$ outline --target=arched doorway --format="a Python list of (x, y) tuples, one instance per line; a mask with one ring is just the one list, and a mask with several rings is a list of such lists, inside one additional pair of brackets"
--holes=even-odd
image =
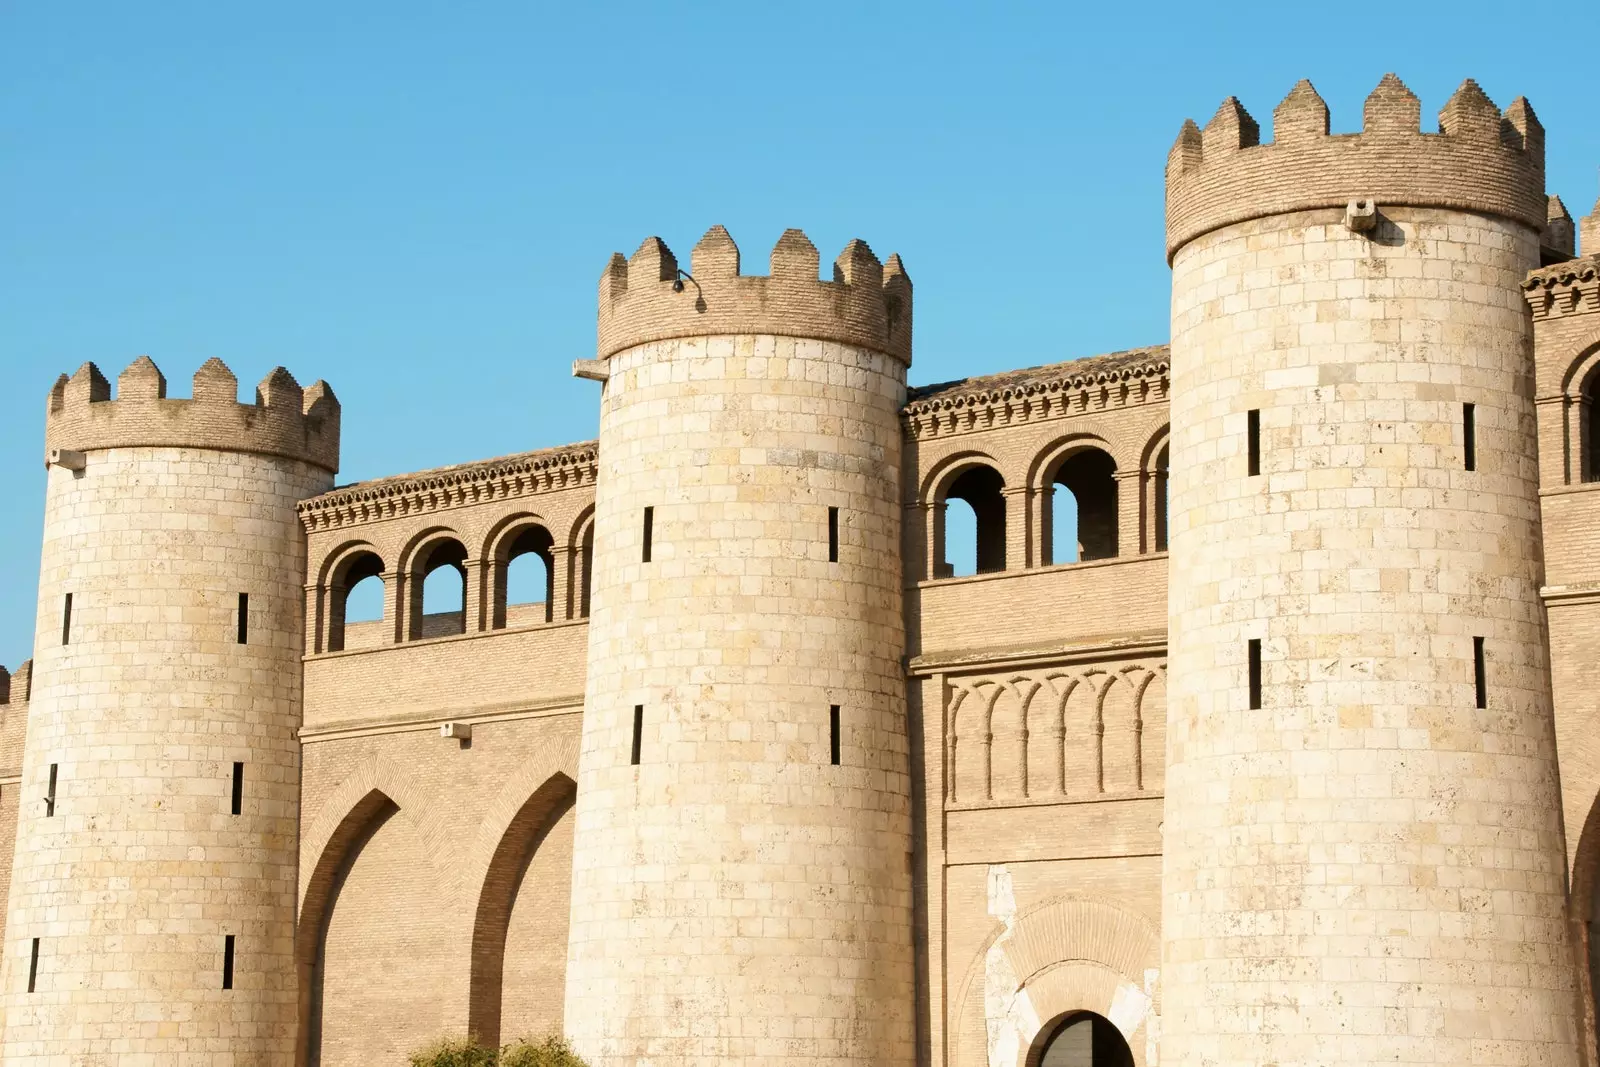
[(1117, 1027), (1104, 1017), (1091, 1012), (1074, 1012), (1062, 1017), (1050, 1026), (1042, 1028), (1034, 1049), (1027, 1058), (1028, 1067), (1135, 1067), (1132, 1051)]

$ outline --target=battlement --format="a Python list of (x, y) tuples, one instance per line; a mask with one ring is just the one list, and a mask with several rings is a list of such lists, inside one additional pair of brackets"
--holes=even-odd
[(1591, 214), (1582, 219), (1578, 224), (1578, 251), (1585, 255), (1600, 255), (1600, 199), (1597, 199)]
[(1545, 264), (1573, 258), (1576, 248), (1576, 230), (1574, 220), (1559, 196), (1551, 195), (1548, 199), (1546, 226), (1541, 236), (1541, 258)]
[(210, 358), (194, 375), (192, 399), (166, 399), (166, 379), (148, 356), (141, 356), (119, 375), (115, 400), (109, 382), (93, 362), (84, 363), (73, 376), (62, 375), (50, 390), (46, 429), (46, 450), (80, 452), (123, 447), (182, 447), (274, 455), (297, 459), (333, 472), (339, 467), (340, 405), (329, 385), (320, 380), (304, 390), (287, 370), (278, 366), (257, 386), (255, 404), (238, 403), (238, 379), (220, 359)]
[(1166, 172), (1167, 248), (1169, 261), (1186, 242), (1229, 224), (1295, 211), (1346, 206), (1351, 200), (1373, 201), (1380, 211), (1385, 205), (1450, 208), (1512, 218), (1542, 233), (1548, 220), (1544, 186), (1545, 131), (1527, 101), (1519, 97), (1503, 114), (1471, 78), (1464, 82), (1440, 112), (1438, 134), (1420, 132), (1420, 101), (1394, 74), (1386, 74), (1365, 102), (1363, 131), (1354, 134), (1330, 135), (1329, 109), (1308, 80), (1299, 82), (1273, 112), (1274, 142), (1260, 144), (1260, 126), (1234, 97), (1227, 98), (1204, 129), (1187, 119), (1169, 155)]
[(866, 243), (854, 239), (835, 260), (832, 281), (819, 281), (819, 251), (800, 229), (786, 230), (773, 249), (769, 276), (740, 275), (740, 252), (727, 231), (719, 225), (708, 230), (691, 252), (690, 270), (685, 276), (671, 250), (657, 237), (647, 238), (630, 260), (614, 253), (599, 283), (598, 354), (602, 359), (639, 344), (677, 337), (761, 333), (829, 340), (882, 352), (910, 364), (912, 332), (912, 285), (897, 254), (882, 264)]
[(29, 702), (31, 692), (32, 660), (22, 662), (14, 674), (0, 665), (0, 706)]

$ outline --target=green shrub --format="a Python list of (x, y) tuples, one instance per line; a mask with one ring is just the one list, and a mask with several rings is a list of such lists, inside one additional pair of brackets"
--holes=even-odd
[(501, 1051), (498, 1067), (587, 1067), (586, 1063), (573, 1051), (563, 1037), (551, 1035), (535, 1042), (524, 1039), (504, 1047)]
[(507, 1045), (498, 1051), (484, 1048), (471, 1038), (443, 1038), (410, 1055), (410, 1067), (587, 1067), (586, 1063), (574, 1053), (563, 1037), (552, 1035), (535, 1042), (525, 1039)]
[(497, 1054), (494, 1050), (484, 1048), (471, 1038), (443, 1038), (410, 1055), (410, 1067), (496, 1067)]

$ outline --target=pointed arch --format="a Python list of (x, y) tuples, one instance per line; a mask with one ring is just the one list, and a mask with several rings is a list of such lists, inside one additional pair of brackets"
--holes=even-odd
[(319, 1014), (314, 1005), (317, 958), (340, 880), (366, 843), (390, 818), (401, 818), (422, 843), (433, 881), (443, 895), (453, 897), (456, 883), (451, 844), (437, 816), (429, 816), (420, 796), (410, 787), (408, 777), (390, 761), (374, 754), (358, 764), (331, 794), (320, 815), (302, 836), (300, 902), (295, 938), (295, 955), (299, 986), (299, 1032), (296, 1048), (296, 1063), (302, 1067), (309, 1062), (318, 1039)]
[(572, 809), (576, 798), (576, 783), (565, 774), (557, 771), (528, 796), (505, 830), (488, 863), (480, 888), (474, 915), (469, 985), (468, 1030), (485, 1046), (497, 1048), (500, 1042), (506, 943), (514, 905), (520, 893), (528, 864), (554, 826)]
[[(337, 849), (335, 838), (345, 831), (347, 822), (372, 792), (381, 793), (397, 806), (416, 831), (442, 887), (453, 893), (459, 884), (454, 845), (437, 812), (433, 812), (411, 785), (411, 776), (387, 758), (373, 754), (355, 766), (329, 796), (318, 816), (301, 835), (300, 914), (303, 927), (308, 913), (306, 906), (313, 876)], [(337, 866), (337, 856), (331, 861)]]

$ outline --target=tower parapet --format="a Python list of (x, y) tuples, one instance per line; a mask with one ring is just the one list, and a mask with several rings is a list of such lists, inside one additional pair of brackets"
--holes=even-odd
[(1466, 79), (1440, 112), (1438, 134), (1420, 132), (1420, 101), (1394, 74), (1387, 74), (1365, 102), (1363, 131), (1354, 134), (1330, 135), (1328, 107), (1309, 81), (1301, 80), (1274, 111), (1274, 141), (1261, 144), (1260, 126), (1234, 97), (1229, 97), (1203, 129), (1187, 119), (1169, 155), (1166, 172), (1167, 250), (1169, 261), (1186, 242), (1225, 225), (1303, 210), (1345, 206), (1352, 200), (1455, 209), (1507, 217), (1542, 231), (1547, 219), (1544, 130), (1528, 101), (1519, 97), (1503, 114), (1472, 79)]
[(1592, 212), (1580, 221), (1578, 228), (1579, 232), (1579, 246), (1577, 251), (1584, 256), (1595, 256), (1600, 255), (1600, 199), (1597, 199)]
[(86, 362), (72, 376), (60, 375), (50, 392), (46, 426), (46, 449), (83, 452), (126, 447), (182, 447), (262, 454), (298, 459), (331, 472), (337, 471), (340, 433), (340, 404), (329, 386), (320, 380), (305, 389), (282, 367), (275, 368), (257, 387), (255, 404), (238, 403), (238, 379), (220, 359), (210, 358), (193, 376), (193, 399), (167, 399), (165, 377), (149, 356), (141, 356), (119, 375), (115, 400), (109, 382), (94, 363)]
[(630, 259), (614, 252), (600, 281), (598, 355), (601, 360), (639, 344), (673, 338), (733, 334), (765, 334), (834, 341), (882, 352), (909, 364), (911, 357), (912, 317), (911, 283), (897, 254), (882, 264), (865, 241), (852, 240), (834, 262), (832, 281), (819, 281), (819, 253), (801, 229), (787, 229), (772, 250), (770, 276), (740, 275), (740, 252), (727, 231), (720, 224), (708, 230), (691, 252), (690, 272), (685, 276), (671, 250), (658, 237), (648, 237)]

